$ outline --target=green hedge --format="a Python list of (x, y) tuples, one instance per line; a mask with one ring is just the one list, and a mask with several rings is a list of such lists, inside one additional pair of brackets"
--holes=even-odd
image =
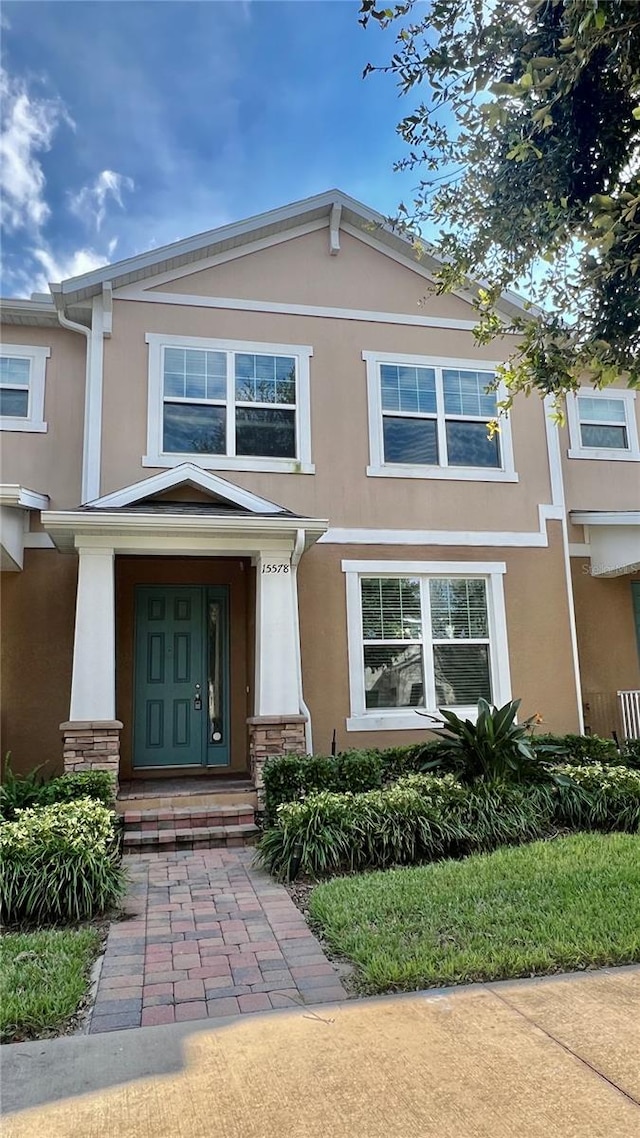
[(113, 775), (106, 771), (89, 771), (64, 774), (48, 781), (42, 781), (39, 776), (40, 767), (26, 776), (14, 775), (7, 764), (4, 773), (4, 781), (0, 791), (0, 820), (11, 821), (21, 809), (49, 805), (58, 802), (69, 802), (88, 797), (111, 808), (115, 802), (115, 781)]
[(124, 876), (120, 867), (113, 813), (99, 802), (86, 797), (75, 801), (25, 809), (19, 812), (15, 821), (0, 824), (0, 912), (5, 923), (28, 921), (44, 925), (61, 921), (88, 919), (113, 907), (124, 891)]
[(337, 793), (325, 790), (307, 796), (303, 801), (284, 804), (278, 809), (276, 824), (262, 835), (257, 854), (263, 865), (276, 876), (289, 877), (297, 871), (314, 877), (347, 870), (376, 869), (465, 854), (551, 835), (559, 829), (626, 830), (633, 832), (640, 828), (640, 773), (621, 767), (594, 765), (580, 767), (567, 765), (558, 768), (561, 784), (527, 785), (477, 783), (466, 787), (449, 774), (440, 777), (426, 774), (406, 776), (390, 787), (362, 793)]
[[(356, 793), (379, 789), (409, 774), (420, 772), (438, 753), (441, 743), (436, 739), (408, 746), (377, 750), (348, 750), (334, 757), (286, 755), (270, 758), (264, 768), (265, 800), (265, 819), (268, 825), (275, 821), (278, 807), (284, 803), (300, 801), (310, 794), (325, 790), (335, 793)], [(544, 734), (535, 738), (541, 748), (554, 748), (558, 763), (581, 765), (596, 763), (640, 769), (640, 741), (630, 741), (619, 751), (614, 741), (593, 736)], [(544, 758), (552, 758), (551, 753), (546, 751)]]
[(391, 748), (384, 750), (348, 750), (334, 757), (286, 755), (269, 759), (264, 765), (265, 810), (267, 823), (275, 820), (277, 809), (281, 804), (300, 800), (309, 794), (325, 790), (337, 793), (355, 793), (378, 789), (408, 773), (418, 771), (423, 760), (422, 755), (439, 744), (422, 743), (412, 746)]

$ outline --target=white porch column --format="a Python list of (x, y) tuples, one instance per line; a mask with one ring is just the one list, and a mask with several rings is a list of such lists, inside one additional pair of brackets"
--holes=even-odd
[(299, 656), (296, 612), (297, 600), (294, 577), (291, 570), (291, 552), (260, 554), (255, 558), (256, 572), (256, 656), (255, 716), (286, 716), (299, 714)]
[(111, 721), (115, 720), (115, 603), (114, 580), (114, 550), (80, 547), (78, 551), (79, 559), (70, 714), (70, 722)]

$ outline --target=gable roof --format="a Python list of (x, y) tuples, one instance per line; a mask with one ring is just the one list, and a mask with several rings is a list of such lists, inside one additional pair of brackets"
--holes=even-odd
[(240, 511), (261, 515), (293, 515), (283, 507), (198, 467), (194, 464), (186, 462), (85, 504), (81, 509), (92, 510), (109, 510), (138, 505), (165, 491), (188, 485), (210, 494), (217, 503), (227, 507), (237, 507)]
[[(69, 305), (85, 305), (107, 285), (113, 290), (200, 262), (204, 259), (252, 244), (260, 240), (293, 231), (308, 223), (325, 221), (331, 232), (331, 251), (337, 253), (337, 233), (341, 221), (388, 249), (393, 254), (420, 268), (423, 273), (435, 273), (442, 263), (427, 247), (417, 248), (410, 239), (396, 231), (381, 214), (336, 188), (290, 204), (150, 251), (49, 286), (57, 308), (62, 309)], [(505, 293), (502, 308), (510, 315), (522, 311), (523, 301), (514, 294)], [(468, 292), (459, 294), (470, 300), (474, 291), (471, 286)]]

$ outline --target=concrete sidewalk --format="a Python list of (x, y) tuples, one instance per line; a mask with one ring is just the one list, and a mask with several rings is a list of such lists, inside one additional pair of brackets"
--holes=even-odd
[(4, 1047), (1, 1055), (6, 1138), (209, 1138), (499, 1138), (633, 1138), (640, 1133), (640, 969), (634, 967), (534, 981), (510, 982), (375, 999), (197, 1023), (186, 1023)]

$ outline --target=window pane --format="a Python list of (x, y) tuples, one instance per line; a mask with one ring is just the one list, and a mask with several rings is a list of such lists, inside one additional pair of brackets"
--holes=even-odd
[(240, 402), (255, 402), (289, 404), (295, 404), (295, 358), (239, 353), (235, 357), (236, 399)]
[(494, 435), (493, 439), (488, 439), (488, 429), (485, 423), (456, 421), (447, 421), (446, 428), (448, 455), (448, 462), (450, 466), (484, 467), (500, 468), (500, 456), (498, 434)]
[(496, 394), (485, 390), (494, 379), (493, 373), (460, 370), (456, 369), (443, 369), (443, 382), (445, 413), (457, 414), (489, 418), (495, 417), (497, 413)]
[(398, 418), (384, 415), (383, 420), (384, 454), (385, 462), (394, 463), (438, 465), (437, 429), (435, 420), (427, 419)]
[(363, 639), (403, 640), (401, 639), (422, 640), (420, 588), (419, 581), (413, 579), (397, 578), (362, 578), (361, 583), (363, 622)]
[(436, 701), (439, 706), (475, 706), (479, 698), (492, 699), (491, 688), (488, 645), (433, 645), (436, 692)]
[(364, 645), (365, 708), (391, 708), (424, 706), (424, 681), (422, 645)]
[(30, 375), (30, 360), (26, 358), (8, 357), (0, 357), (0, 384), (9, 384), (19, 386), (28, 386)]
[(224, 454), (226, 450), (226, 409), (220, 406), (164, 403), (164, 436), (163, 447), (165, 452), (182, 453)]
[(400, 366), (388, 364), (380, 364), (382, 406), (384, 410), (418, 411), (425, 413), (436, 413), (435, 373), (433, 369), (410, 366)]
[(209, 660), (207, 684), (208, 692), (208, 742), (214, 744), (222, 744), (226, 741), (224, 737), (225, 729), (224, 704), (225, 696), (224, 684), (225, 680), (224, 671), (224, 624), (223, 605), (221, 601), (210, 601), (208, 605), (208, 654)]
[(623, 400), (611, 398), (578, 397), (579, 419), (584, 422), (609, 422), (626, 424), (625, 406)]
[(477, 638), (488, 637), (488, 625), (485, 581), (476, 579), (465, 580), (459, 579), (431, 579), (429, 584), (430, 594), (432, 633), (434, 640), (444, 639), (451, 640), (462, 638)]
[(628, 449), (627, 431), (625, 426), (591, 425), (582, 423), (581, 428), (582, 445), (585, 447), (619, 449)]
[(226, 354), (222, 352), (167, 347), (164, 351), (164, 395), (193, 398), (226, 399)]
[(29, 395), (28, 390), (23, 391), (0, 388), (0, 415), (9, 417), (24, 418), (28, 417), (28, 405)]
[(252, 455), (266, 457), (296, 458), (295, 412), (291, 410), (253, 409), (242, 407), (236, 407), (236, 454), (241, 455)]

